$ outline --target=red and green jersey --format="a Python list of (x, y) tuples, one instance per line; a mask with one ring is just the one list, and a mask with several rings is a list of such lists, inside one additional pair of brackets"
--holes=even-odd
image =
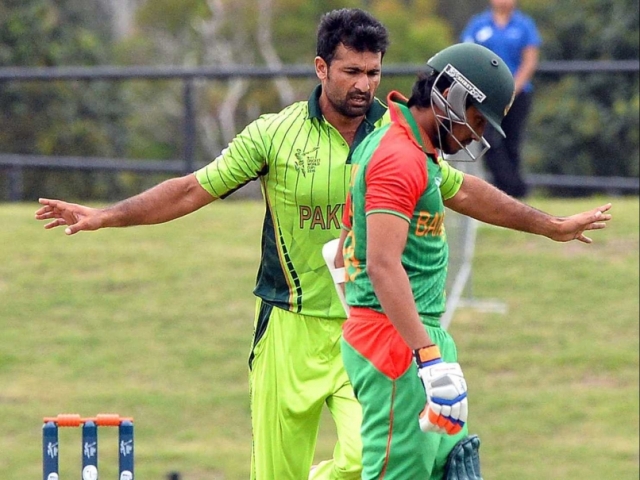
[(414, 120), (404, 98), (396, 92), (392, 92), (388, 99), (392, 122), (371, 134), (353, 154), (351, 187), (343, 222), (349, 232), (344, 247), (347, 272), (346, 293), (347, 303), (352, 306), (365, 307), (378, 311), (383, 311), (367, 273), (366, 230), (366, 216), (381, 212), (399, 216), (410, 224), (406, 245), (402, 255), (402, 264), (407, 273), (419, 315), (438, 317), (445, 311), (445, 287), (448, 259), (448, 247), (445, 233), (443, 195), (448, 199), (456, 194), (462, 182), (462, 174), (450, 168), (446, 162), (438, 162), (435, 150), (425, 133)]
[(347, 194), (352, 150), (376, 128), (390, 121), (386, 106), (375, 99), (358, 131), (352, 149), (341, 135), (322, 115), (318, 101), (321, 91), (319, 86), (307, 101), (295, 103), (278, 113), (264, 115), (247, 126), (213, 162), (196, 172), (200, 184), (216, 198), (223, 198), (252, 180), (259, 179), (266, 204), (262, 235), (262, 255), (254, 293), (268, 304), (297, 313), (324, 318), (344, 318), (344, 312), (321, 254), (323, 244), (339, 236), (342, 213)]

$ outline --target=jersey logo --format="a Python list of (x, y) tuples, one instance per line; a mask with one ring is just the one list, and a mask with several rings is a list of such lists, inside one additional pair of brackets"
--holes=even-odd
[(416, 223), (415, 235), (419, 237), (428, 236), (442, 236), (444, 233), (444, 212), (437, 212), (433, 213), (426, 211), (420, 211)]
[(302, 230), (307, 229), (314, 230), (317, 226), (323, 230), (335, 229), (339, 231), (344, 205), (344, 204), (333, 205), (316, 206), (299, 205), (299, 228)]
[(474, 84), (452, 65), (448, 64), (444, 69), (444, 73), (445, 73), (454, 80), (458, 82), (477, 102), (482, 103), (486, 99), (486, 95)]
[(475, 37), (478, 43), (483, 43), (490, 39), (493, 35), (493, 30), (491, 26), (486, 26), (481, 29), (476, 33), (476, 37)]
[(296, 160), (295, 163), (295, 169), (305, 177), (307, 173), (311, 174), (315, 173), (315, 169), (320, 163), (320, 159), (315, 155), (319, 149), (319, 147), (316, 147), (303, 153), (302, 149), (297, 149), (295, 153)]

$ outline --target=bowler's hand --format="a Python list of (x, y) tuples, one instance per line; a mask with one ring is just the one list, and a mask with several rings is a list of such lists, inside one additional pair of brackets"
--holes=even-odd
[(610, 209), (612, 205), (610, 203), (591, 210), (567, 217), (562, 217), (558, 218), (557, 229), (549, 235), (550, 239), (560, 242), (566, 242), (576, 240), (589, 244), (592, 243), (592, 239), (584, 235), (585, 231), (602, 229), (606, 227), (606, 222), (612, 218), (611, 214), (607, 213)]
[(38, 220), (54, 220), (44, 226), (45, 229), (49, 229), (64, 225), (66, 225), (65, 232), (68, 236), (84, 230), (87, 231), (96, 230), (102, 227), (101, 220), (101, 210), (58, 200), (54, 200), (42, 198), (38, 200), (43, 206), (35, 212), (35, 218)]

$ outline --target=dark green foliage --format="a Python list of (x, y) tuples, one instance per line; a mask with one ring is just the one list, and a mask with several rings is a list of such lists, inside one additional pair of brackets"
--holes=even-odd
[(545, 58), (557, 60), (581, 60), (626, 59), (638, 58), (639, 26), (639, 10), (637, 0), (581, 0), (578, 9), (575, 2), (555, 2), (535, 14), (544, 40)]
[[(102, 0), (5, 0), (0, 3), (0, 67), (16, 66), (167, 65), (265, 64), (264, 53), (259, 47), (258, 26), (264, 24), (253, 0), (222, 0), (216, 17), (206, 0), (149, 0), (141, 2), (132, 20), (136, 28), (116, 41), (111, 38), (111, 25)], [(168, 159), (179, 158), (184, 148), (182, 82), (172, 81), (107, 81), (0, 82), (0, 153)], [(558, 174), (639, 176), (639, 74), (585, 74), (550, 76), (540, 74), (535, 77), (536, 90), (524, 153), (525, 167), (529, 172)], [(273, 46), (283, 64), (313, 64), (316, 27), (322, 13), (340, 7), (360, 7), (370, 10), (390, 29), (391, 44), (384, 61), (387, 65), (401, 63), (420, 64), (436, 51), (457, 40), (461, 28), (468, 18), (489, 6), (486, 0), (324, 0), (320, 1), (280, 0), (273, 2), (270, 27)], [(517, 5), (535, 18), (543, 38), (542, 60), (604, 60), (637, 59), (639, 55), (638, 0), (586, 0), (563, 2), (548, 0), (520, 0)], [(138, 175), (24, 170), (26, 200), (48, 195), (77, 199), (113, 199), (136, 193)], [(225, 143), (217, 115), (229, 92), (228, 82), (206, 81), (196, 83), (197, 138), (196, 163), (208, 161)], [(235, 108), (233, 124), (237, 130), (263, 112), (279, 110), (283, 105), (273, 81), (250, 80)], [(391, 89), (409, 93), (414, 77), (384, 77), (378, 93), (383, 98)], [(296, 98), (303, 100), (316, 82), (313, 78), (289, 81)], [(0, 170), (0, 200), (7, 200), (6, 171)]]
[[(538, 76), (536, 80), (536, 96), (529, 130), (530, 134), (526, 157), (532, 171), (546, 173), (584, 175), (637, 177), (639, 160), (639, 85), (637, 72), (632, 74), (614, 73), (583, 73), (555, 78)], [(637, 0), (582, 0), (578, 9), (574, 2), (553, 2), (535, 13), (544, 41), (542, 52), (544, 60), (626, 60), (639, 58), (639, 12)]]
[[(126, 141), (126, 127), (121, 121), (125, 108), (120, 92), (120, 84), (112, 82), (64, 81), (50, 82), (0, 82), (0, 152), (18, 154), (88, 156), (113, 157), (123, 155)], [(95, 16), (87, 4), (73, 0), (22, 0), (4, 2), (0, 8), (0, 67), (44, 67), (78, 65), (87, 66), (107, 63), (109, 59), (108, 32), (92, 20)], [(115, 182), (111, 175), (29, 170), (24, 171), (25, 199), (33, 199), (52, 191), (54, 185), (56, 193), (76, 198), (89, 194), (104, 198), (106, 193), (114, 190)]]
[[(7, 0), (0, 5), (0, 66), (27, 66), (31, 67), (69, 65), (95, 65), (106, 61), (105, 41), (108, 40), (106, 31), (90, 27), (99, 25), (93, 19), (97, 15), (84, 4), (75, 0), (58, 0), (54, 2), (47, 0)], [(90, 1), (97, 10), (98, 4)]]

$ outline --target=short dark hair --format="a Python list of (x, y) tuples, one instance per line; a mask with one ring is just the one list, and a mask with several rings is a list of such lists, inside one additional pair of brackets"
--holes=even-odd
[(412, 93), (408, 102), (408, 107), (416, 106), (422, 108), (428, 108), (431, 104), (431, 92), (439, 73), (432, 69), (419, 72), (416, 80), (412, 88)]
[(369, 13), (359, 9), (350, 9), (344, 8), (331, 11), (323, 15), (318, 27), (316, 55), (323, 59), (330, 66), (337, 48), (341, 44), (358, 52), (381, 52), (383, 57), (389, 45), (387, 29), (375, 18)]

